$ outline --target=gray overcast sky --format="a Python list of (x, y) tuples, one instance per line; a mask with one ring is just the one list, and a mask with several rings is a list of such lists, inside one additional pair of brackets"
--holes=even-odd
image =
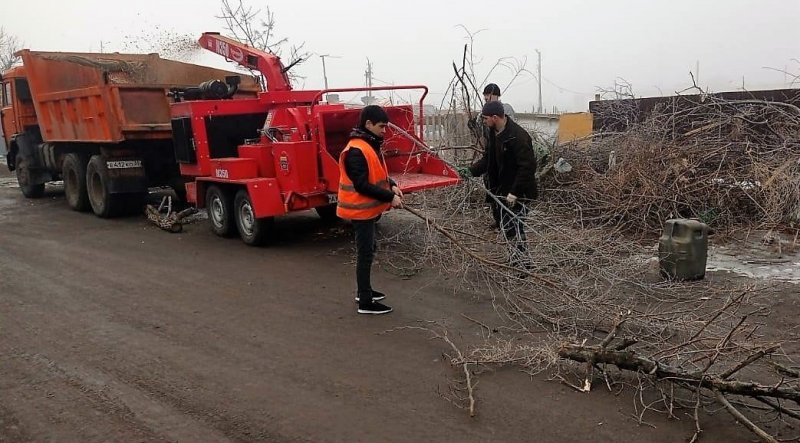
[[(427, 84), (433, 93), (427, 103), (438, 105), (452, 76), (451, 61), (460, 60), (466, 34), (459, 24), (478, 34), (475, 42), (479, 79), (502, 57), (528, 58), (527, 67), (535, 72), (537, 47), (543, 54), (543, 100), (545, 107), (557, 106), (563, 109), (583, 110), (599, 86), (610, 86), (618, 76), (631, 82), (637, 95), (669, 94), (690, 85), (689, 71), (700, 61), (700, 85), (717, 91), (741, 88), (743, 77), (746, 89), (787, 87), (786, 75), (763, 67), (783, 68), (800, 75), (800, 0), (582, 0), (536, 1), (508, 0), (501, 2), (463, 0), (451, 3), (415, 0), (397, 2), (345, 0), (246, 2), (255, 6), (269, 4), (276, 17), (277, 33), (295, 42), (304, 42), (309, 51), (340, 56), (327, 62), (330, 87), (363, 86), (366, 57), (372, 59), (376, 79), (397, 84)], [(81, 0), (59, 1), (28, 0), (6, 8), (0, 23), (6, 30), (22, 38), (29, 49), (98, 52), (102, 40), (105, 50), (131, 51), (134, 40), (140, 49), (159, 49), (167, 34), (197, 37), (202, 31), (222, 30), (218, 0), (144, 0), (120, 2)], [(536, 80), (528, 74), (515, 81), (502, 97), (519, 111), (530, 111), (537, 100)], [(297, 68), (306, 88), (322, 87), (322, 67), (318, 56)], [(499, 70), (489, 79), (505, 87), (512, 76), (508, 70)], [(211, 53), (195, 60), (204, 63), (219, 63)]]

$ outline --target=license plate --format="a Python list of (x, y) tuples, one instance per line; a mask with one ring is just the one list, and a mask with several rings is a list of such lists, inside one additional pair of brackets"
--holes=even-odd
[(338, 203), (338, 194), (327, 194), (328, 202), (330, 204)]
[(142, 168), (142, 160), (122, 160), (120, 161), (107, 161), (106, 164), (108, 169), (121, 169), (138, 168)]

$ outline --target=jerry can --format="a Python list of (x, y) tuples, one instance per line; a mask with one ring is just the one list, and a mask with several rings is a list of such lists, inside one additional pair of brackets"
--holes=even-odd
[(659, 240), (659, 263), (661, 275), (667, 278), (678, 280), (696, 280), (704, 278), (706, 269), (708, 248), (708, 226), (698, 220), (680, 219), (670, 219), (665, 222), (663, 233)]

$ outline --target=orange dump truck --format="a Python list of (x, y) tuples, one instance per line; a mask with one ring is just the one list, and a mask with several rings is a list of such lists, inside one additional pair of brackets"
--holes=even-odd
[(24, 50), (19, 53), (23, 64), (3, 73), (0, 114), (7, 151), (7, 164), (10, 170), (16, 170), (20, 188), (26, 197), (35, 198), (43, 195), (45, 183), (63, 179), (66, 199), (71, 208), (80, 211), (92, 210), (97, 216), (108, 217), (141, 209), (149, 187), (172, 186), (180, 193), (185, 191), (173, 150), (170, 111), (170, 94), (193, 95), (197, 97), (254, 97), (260, 88), (255, 78), (217, 69), (162, 59), (157, 55), (38, 52)]

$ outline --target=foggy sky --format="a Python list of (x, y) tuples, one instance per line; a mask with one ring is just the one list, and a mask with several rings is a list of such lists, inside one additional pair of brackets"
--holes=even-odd
[[(253, 5), (269, 5), (276, 17), (277, 34), (316, 53), (339, 56), (326, 61), (330, 87), (363, 86), (367, 56), (373, 62), (375, 84), (427, 84), (432, 90), (427, 103), (438, 105), (453, 75), (452, 61), (460, 62), (463, 45), (468, 42), (464, 27), (475, 33), (476, 76), (480, 82), (500, 57), (528, 58), (526, 68), (536, 73), (536, 48), (542, 52), (543, 106), (583, 111), (599, 87), (612, 86), (617, 77), (629, 81), (638, 96), (669, 94), (690, 86), (689, 72), (699, 63), (700, 86), (716, 91), (744, 88), (754, 89), (787, 87), (792, 78), (769, 67), (800, 75), (800, 1), (796, 0), (693, 0), (652, 1), (618, 0), (594, 1), (587, 0), (482, 2), (468, 0), (452, 3), (412, 0), (398, 2), (344, 0), (248, 2)], [(219, 0), (107, 2), (80, 0), (61, 2), (31, 0), (6, 6), (0, 23), (7, 31), (20, 37), (28, 48), (37, 50), (94, 51), (154, 51), (175, 36), (196, 39), (204, 31), (224, 31), (219, 15)], [(530, 112), (538, 99), (536, 78), (526, 72), (507, 89), (512, 73), (500, 67), (489, 78), (506, 90), (503, 99), (520, 111)], [(304, 78), (296, 87), (321, 88), (323, 84), (320, 57), (313, 57), (293, 71)], [(221, 66), (222, 62), (210, 52), (192, 61)]]

